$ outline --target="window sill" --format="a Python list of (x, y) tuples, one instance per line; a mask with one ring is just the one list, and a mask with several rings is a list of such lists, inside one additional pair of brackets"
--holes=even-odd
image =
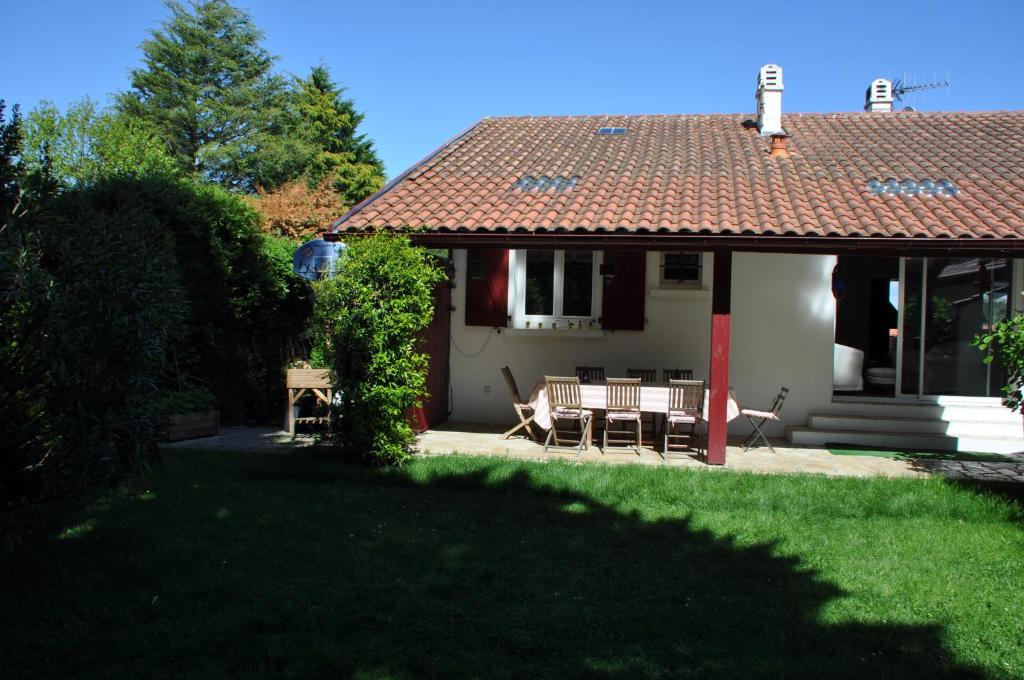
[(709, 289), (694, 287), (696, 288), (650, 288), (649, 293), (650, 297), (659, 298), (696, 299), (709, 297), (711, 292)]
[(587, 329), (581, 330), (575, 329), (571, 330), (567, 328), (552, 329), (548, 328), (539, 329), (535, 328), (506, 328), (505, 333), (511, 337), (516, 338), (536, 337), (555, 338), (599, 338), (604, 336), (605, 331), (600, 329), (591, 330)]

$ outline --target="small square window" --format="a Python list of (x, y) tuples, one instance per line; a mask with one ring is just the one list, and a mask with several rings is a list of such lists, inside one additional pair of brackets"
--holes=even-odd
[(702, 254), (698, 252), (668, 252), (662, 254), (660, 282), (665, 285), (697, 285), (701, 284), (702, 268)]

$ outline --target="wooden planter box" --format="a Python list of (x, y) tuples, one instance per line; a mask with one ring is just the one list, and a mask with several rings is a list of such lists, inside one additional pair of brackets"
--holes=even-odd
[(211, 436), (218, 434), (219, 430), (219, 410), (202, 413), (194, 413), (169, 416), (163, 428), (163, 440), (171, 442), (187, 439)]

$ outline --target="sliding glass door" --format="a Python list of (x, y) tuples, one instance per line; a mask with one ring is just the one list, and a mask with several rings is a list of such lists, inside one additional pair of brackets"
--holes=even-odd
[(942, 395), (977, 396), (999, 396), (1005, 377), (1003, 369), (996, 363), (987, 366), (984, 361), (986, 354), (971, 345), (972, 338), (1006, 317), (1009, 308), (1011, 280), (1010, 260), (999, 258), (905, 258), (903, 262), (903, 303), (901, 307), (901, 346), (900, 393), (909, 396)]

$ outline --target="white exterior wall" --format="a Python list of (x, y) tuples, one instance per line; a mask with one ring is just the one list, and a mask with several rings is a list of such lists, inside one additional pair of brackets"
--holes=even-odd
[[(575, 365), (603, 365), (609, 377), (624, 376), (627, 368), (658, 368), (692, 368), (695, 379), (708, 379), (712, 254), (704, 255), (704, 285), (698, 290), (665, 290), (658, 288), (660, 254), (648, 252), (645, 312), (648, 321), (644, 331), (585, 332), (562, 329), (555, 331), (496, 329), (465, 326), (466, 250), (454, 251), (455, 276), (453, 295), (451, 366), (452, 421), (503, 424), (516, 420), (500, 370), (505, 364), (511, 368), (524, 400), (543, 375), (573, 375)], [(736, 253), (733, 259), (732, 319), (730, 379), (742, 404), (766, 409), (782, 384), (792, 389), (782, 413), (784, 424), (803, 424), (810, 408), (831, 402), (835, 305), (831, 293), (831, 273), (836, 261), (834, 256)], [(734, 420), (730, 429), (738, 434), (750, 431), (744, 418)], [(783, 433), (778, 425), (774, 435)]]

